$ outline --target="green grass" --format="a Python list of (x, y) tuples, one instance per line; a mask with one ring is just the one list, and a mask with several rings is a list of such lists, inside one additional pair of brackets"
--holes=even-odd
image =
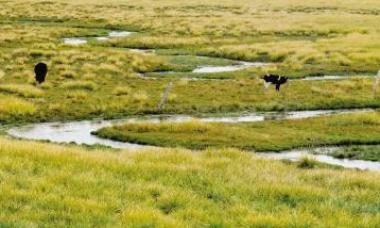
[(372, 144), (380, 143), (380, 133), (379, 129), (380, 121), (380, 115), (377, 111), (368, 113), (348, 114), (342, 114), (325, 117), (320, 117), (297, 120), (271, 121), (252, 123), (209, 123), (194, 121), (179, 123), (130, 123), (119, 126), (107, 127), (99, 130), (94, 133), (99, 136), (116, 140), (168, 147), (184, 147), (194, 149), (203, 149), (209, 147), (232, 147), (262, 151), (280, 151), (300, 147), (310, 147), (326, 145)]
[(33, 103), (17, 98), (0, 96), (0, 119), (10, 119), (14, 121), (16, 120), (16, 121), (23, 118), (27, 118), (31, 116), (37, 112), (37, 109)]
[[(380, 222), (379, 173), (348, 170), (335, 170), (306, 157), (297, 164), (262, 160), (249, 153), (225, 148), (234, 147), (261, 150), (279, 150), (296, 147), (328, 144), (379, 143), (379, 114), (375, 113), (316, 118), (304, 120), (241, 124), (202, 123), (160, 124), (136, 124), (104, 129), (99, 134), (116, 139), (174, 147), (204, 148), (209, 146), (224, 147), (194, 152), (181, 149), (167, 149), (133, 152), (106, 149), (55, 145), (6, 139), (6, 127), (29, 122), (100, 118), (116, 118), (131, 115), (158, 114), (191, 114), (210, 113), (221, 116), (228, 112), (380, 107), (379, 93), (373, 94), (373, 80), (367, 78), (336, 81), (289, 81), (278, 94), (273, 87), (265, 91), (260, 76), (267, 73), (283, 74), (295, 79), (311, 75), (374, 75), (380, 65), (379, 0), (332, 1), (274, 0), (242, 1), (229, 0), (149, 1), (92, 0), (62, 1), (31, 0), (27, 2), (18, 0), (0, 2), (0, 227), (376, 227)], [(193, 74), (188, 72), (200, 65), (228, 65), (238, 60), (276, 62), (262, 69), (253, 68), (238, 72), (211, 74)], [(333, 156), (378, 160), (377, 146), (345, 149), (345, 153)], [(50, 66), (45, 84), (33, 86), (33, 66), (42, 60)], [(93, 37), (106, 35), (111, 30), (136, 31), (132, 36), (98, 43)], [(63, 37), (88, 37), (89, 43), (82, 46), (63, 45)], [(164, 109), (156, 110), (161, 95), (170, 81), (174, 85)], [(132, 53), (125, 48), (152, 48), (157, 54)], [(187, 81), (190, 77), (233, 79), (228, 81)], [(139, 79), (140, 73), (163, 78), (158, 80)], [(168, 75), (155, 74), (164, 71), (179, 71)], [(195, 55), (205, 55), (209, 58), (200, 58)]]
[(379, 211), (379, 173), (362, 172), (315, 167), (311, 169), (298, 168), (297, 165), (260, 159), (251, 154), (234, 150), (207, 150), (196, 154), (190, 151), (165, 149), (158, 151), (142, 151), (133, 153), (94, 149), (90, 150), (72, 146), (62, 146), (33, 142), (22, 142), (0, 138), (0, 190), (0, 225), (6, 227), (25, 227), (38, 226), (61, 227), (121, 227), (198, 227), (202, 226), (217, 227), (357, 227), (374, 227), (380, 222)]
[(15, 94), (22, 97), (27, 98), (35, 98), (42, 97), (43, 95), (43, 91), (39, 89), (34, 86), (30, 85), (16, 84), (3, 84), (5, 85), (0, 85), (0, 93), (6, 93)]
[(357, 146), (345, 147), (341, 148), (338, 150), (331, 153), (331, 155), (337, 158), (345, 158), (359, 160), (380, 161), (380, 146), (374, 145), (372, 146)]
[[(350, 79), (339, 81), (312, 82), (292, 81), (282, 88), (281, 93), (276, 93), (273, 88), (265, 90), (259, 77), (266, 73), (279, 73), (294, 78), (316, 75), (334, 74), (345, 75), (373, 75), (379, 64), (379, 35), (375, 29), (379, 25), (375, 15), (378, 3), (372, 0), (364, 4), (358, 3), (348, 9), (334, 3), (326, 9), (321, 2), (306, 3), (296, 0), (290, 5), (285, 3), (258, 1), (254, 7), (246, 2), (236, 3), (229, 0), (222, 4), (213, 1), (206, 3), (194, 0), (185, 4), (161, 2), (152, 4), (146, 2), (125, 4), (115, 1), (107, 3), (103, 1), (89, 2), (43, 2), (34, 0), (28, 5), (20, 4), (16, 1), (4, 2), (4, 7), (0, 11), (0, 30), (0, 92), (8, 97), (25, 98), (38, 110), (31, 115), (15, 116), (0, 116), (1, 123), (30, 122), (98, 118), (96, 117), (114, 118), (137, 114), (178, 113), (194, 114), (207, 113), (219, 114), (231, 112), (380, 107), (379, 94), (372, 96), (373, 79)], [(272, 61), (277, 63), (261, 69), (251, 68), (243, 71), (212, 74), (193, 74), (189, 71), (200, 65), (228, 65), (236, 60)], [(88, 45), (78, 46), (62, 45), (62, 37), (91, 37), (104, 35), (113, 30), (127, 30), (137, 32), (130, 37), (113, 39), (105, 42), (91, 41)], [(47, 83), (36, 89), (31, 86), (34, 64), (40, 61), (48, 62), (49, 68)], [(157, 110), (159, 98), (169, 81), (174, 81), (172, 101), (161, 110)], [(146, 55), (127, 51), (123, 48), (154, 48), (158, 53)], [(183, 79), (192, 77), (230, 79), (235, 81), (193, 81), (185, 83)], [(138, 78), (138, 73), (145, 73), (149, 76), (160, 77), (160, 80), (146, 80)], [(163, 71), (181, 71), (166, 75), (156, 74)], [(36, 13), (40, 7), (44, 7), (44, 13)], [(234, 60), (227, 60), (213, 57), (226, 57)], [(195, 55), (207, 55), (207, 58), (200, 58)], [(128, 88), (125, 92), (119, 88)]]
[(94, 82), (84, 81), (69, 81), (64, 83), (60, 86), (64, 89), (71, 90), (87, 90), (92, 91), (96, 89), (96, 84)]

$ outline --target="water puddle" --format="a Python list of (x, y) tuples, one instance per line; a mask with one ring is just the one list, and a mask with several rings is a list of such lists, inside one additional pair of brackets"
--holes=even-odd
[(104, 36), (102, 37), (96, 37), (95, 39), (98, 41), (106, 41), (110, 39), (109, 37)]
[(153, 49), (141, 49), (129, 48), (128, 50), (132, 52), (138, 53), (151, 54), (155, 53), (156, 51)]
[(336, 147), (323, 147), (325, 148), (305, 149), (297, 149), (278, 153), (274, 152), (260, 153), (255, 153), (260, 157), (273, 159), (280, 160), (284, 160), (297, 161), (304, 157), (311, 157), (317, 161), (328, 164), (333, 165), (341, 166), (345, 168), (353, 168), (363, 170), (369, 170), (380, 171), (380, 162), (368, 161), (361, 160), (339, 159), (333, 157), (326, 154), (333, 152), (333, 151), (339, 149)]
[(125, 31), (112, 31), (109, 33), (109, 37), (126, 37), (131, 35), (132, 33), (133, 35), (133, 32)]
[(64, 38), (64, 44), (75, 45), (79, 45), (86, 44), (87, 42), (87, 40), (83, 38)]
[(349, 77), (347, 76), (340, 76), (330, 75), (327, 75), (323, 76), (318, 76), (312, 77), (314, 76), (308, 77), (306, 77), (299, 80), (302, 80), (310, 81), (319, 80), (339, 80), (344, 79)]
[(269, 63), (255, 62), (242, 62), (242, 61), (237, 64), (238, 65), (220, 66), (200, 66), (196, 68), (191, 72), (196, 73), (212, 73), (231, 72), (241, 70), (251, 67), (261, 67), (269, 65), (267, 64)]
[(80, 45), (88, 43), (88, 42), (90, 39), (94, 39), (98, 41), (106, 41), (112, 38), (118, 38), (130, 36), (134, 32), (124, 31), (112, 31), (108, 33), (108, 36), (101, 36), (85, 38), (86, 37), (76, 37), (64, 38), (63, 40), (64, 44), (73, 45)]

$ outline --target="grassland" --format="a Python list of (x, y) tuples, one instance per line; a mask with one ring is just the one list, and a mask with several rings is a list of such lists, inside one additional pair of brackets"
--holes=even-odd
[(108, 127), (101, 129), (94, 133), (99, 136), (121, 141), (133, 142), (152, 145), (168, 147), (184, 147), (192, 149), (204, 149), (208, 147), (231, 147), (261, 151), (280, 151), (300, 147), (308, 147), (330, 145), (369, 144), (375, 144), (379, 143), (380, 133), (379, 129), (380, 119), (380, 115), (377, 111), (368, 113), (350, 114), (343, 114), (325, 117), (320, 117), (297, 120), (269, 121), (253, 123), (209, 123), (197, 121), (193, 121), (181, 123), (130, 123), (118, 126)]
[[(0, 26), (2, 33), (0, 37), (0, 94), (8, 99), (16, 98), (32, 104), (34, 110), (31, 115), (13, 116), (2, 114), (0, 121), (4, 123), (44, 121), (51, 120), (86, 119), (96, 117), (112, 118), (134, 114), (159, 113), (218, 113), (263, 110), (291, 110), (369, 107), (379, 107), (378, 95), (372, 93), (372, 79), (351, 79), (333, 82), (310, 82), (292, 81), (281, 94), (264, 90), (259, 76), (267, 72), (281, 73), (296, 78), (312, 75), (338, 74), (343, 75), (374, 75), (379, 64), (379, 39), (376, 1), (367, 1), (344, 7), (338, 3), (324, 3), (317, 1), (306, 3), (295, 0), (283, 4), (275, 1), (243, 2), (238, 4), (231, 1), (201, 3), (195, 0), (179, 4), (168, 0), (153, 4), (143, 1), (136, 3), (112, 1), (45, 2), (36, 0), (26, 4), (21, 1), (2, 2), (3, 6), (0, 12)], [(230, 64), (231, 60), (208, 58), (198, 58), (194, 55), (225, 57), (235, 60), (262, 61), (274, 62), (270, 66), (258, 69), (253, 68), (238, 72), (211, 74), (193, 74), (188, 71), (199, 65), (215, 64), (220, 65)], [(39, 61), (46, 61), (49, 66), (48, 82), (37, 90), (31, 87), (33, 80), (32, 66)], [(170, 80), (175, 82), (173, 100), (162, 110), (156, 110), (160, 95)], [(107, 35), (110, 30), (123, 30), (136, 31), (129, 37), (112, 39), (100, 42), (90, 38)], [(63, 45), (63, 37), (87, 37), (91, 39), (89, 44), (81, 46)], [(183, 77), (230, 78), (235, 82), (212, 81), (206, 83), (202, 81), (187, 82)], [(159, 71), (174, 71), (179, 73), (155, 76), (163, 78), (158, 80), (139, 79), (139, 73), (150, 74)], [(132, 52), (125, 48), (153, 48), (158, 53), (147, 55)], [(128, 94), (115, 92), (115, 88), (128, 87)]]
[(90, 150), (72, 146), (62, 146), (33, 142), (22, 142), (0, 138), (0, 190), (0, 226), (8, 227), (52, 226), (56, 227), (81, 226), (102, 227), (106, 226), (119, 227), (198, 227), (202, 226), (221, 227), (308, 227), (312, 226), (355, 227), (375, 227), (380, 221), (378, 210), (380, 199), (378, 195), (380, 177), (378, 173), (337, 170), (326, 168), (303, 169), (294, 164), (263, 160), (244, 152), (233, 150), (207, 150), (202, 153), (196, 153), (180, 149), (165, 149), (158, 151), (143, 151), (132, 153), (124, 151)]
[[(298, 164), (262, 160), (247, 152), (224, 147), (277, 151), (288, 148), (330, 144), (356, 144), (379, 143), (380, 116), (377, 112), (308, 119), (244, 124), (205, 123), (195, 122), (176, 124), (133, 124), (103, 129), (97, 134), (109, 138), (164, 146), (196, 148), (219, 147), (196, 152), (179, 148), (135, 152), (11, 140), (1, 131), (9, 125), (46, 121), (118, 117), (149, 114), (194, 114), (209, 113), (220, 115), (230, 112), (355, 108), (380, 107), (380, 89), (373, 93), (373, 78), (362, 77), (375, 75), (380, 64), (380, 3), (376, 0), (303, 1), (299, 0), (190, 1), (68, 0), (45, 1), (41, 0), (0, 0), (0, 227), (376, 227), (380, 222), (379, 173), (337, 169), (318, 164), (306, 158)], [(292, 78), (331, 74), (359, 76), (337, 81), (289, 81), (278, 94), (273, 88), (265, 89), (260, 76), (266, 73), (284, 74)], [(199, 65), (229, 65), (241, 60), (272, 63), (265, 67), (218, 74), (195, 74), (190, 72)], [(379, 161), (378, 146), (347, 148), (333, 156)], [(46, 84), (35, 85), (33, 66), (40, 61), (47, 62), (49, 69)], [(115, 30), (136, 32), (130, 36), (102, 41), (94, 39)], [(86, 45), (75, 46), (63, 44), (63, 37), (86, 37), (89, 41)], [(161, 95), (169, 83), (174, 84), (164, 109), (157, 110)], [(128, 48), (155, 49), (155, 54), (136, 53)], [(228, 80), (193, 81), (186, 79), (194, 77), (232, 79)]]

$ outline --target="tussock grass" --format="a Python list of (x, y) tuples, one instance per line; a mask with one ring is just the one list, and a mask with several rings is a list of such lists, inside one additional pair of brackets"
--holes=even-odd
[[(239, 78), (239, 81), (178, 81), (173, 75), (173, 95), (161, 113), (220, 113), (253, 110), (284, 110), (329, 108), (380, 107), (380, 101), (372, 95), (373, 80), (362, 79), (322, 82), (291, 81), (277, 94), (273, 89), (265, 90), (257, 76), (270, 72), (302, 77), (307, 75), (376, 73), (379, 65), (379, 0), (354, 0), (347, 5), (339, 1), (264, 0), (252, 1), (217, 0), (163, 1), (140, 1), (128, 2), (99, 0), (53, 1), (32, 0), (27, 4), (21, 0), (1, 1), (0, 14), (0, 75), (1, 85), (18, 85), (24, 83), (37, 61), (49, 62), (48, 84), (43, 85), (43, 99), (20, 99), (12, 96), (30, 97), (23, 94), (31, 88), (7, 88), (9, 95), (0, 95), (0, 121), (8, 123), (27, 121), (82, 119), (96, 117), (117, 117), (133, 114), (154, 113), (163, 87), (168, 83), (168, 79), (144, 80), (135, 77), (136, 73), (181, 70), (186, 77), (194, 76), (187, 72), (197, 65), (229, 64), (217, 60), (150, 55), (128, 52), (123, 47), (152, 48), (162, 55), (199, 54), (232, 58), (236, 60), (275, 61), (275, 65), (262, 69), (250, 69), (243, 72), (223, 73), (214, 76), (202, 75), (197, 77)], [(262, 160), (241, 151), (222, 149), (211, 149), (198, 153), (182, 150), (141, 151), (133, 153), (55, 145), (0, 139), (0, 227), (68, 226), (85, 227), (367, 227), (375, 227), (380, 223), (379, 210), (379, 175), (372, 173), (322, 168), (310, 161), (305, 162), (310, 169), (302, 169), (293, 164)], [(108, 132), (124, 140), (194, 148), (213, 146), (280, 150), (284, 148), (320, 144), (378, 142), (378, 114), (370, 114), (295, 121), (274, 122), (254, 124), (207, 124), (193, 121), (176, 125), (166, 123), (159, 125), (132, 125)], [(107, 34), (111, 30), (127, 30), (139, 32), (130, 37), (98, 42), (90, 37)], [(89, 37), (89, 44), (75, 47), (62, 44), (62, 37)], [(156, 50), (160, 48), (176, 48), (173, 50)]]
[(37, 110), (36, 106), (33, 103), (25, 101), (21, 99), (12, 97), (6, 97), (0, 96), (0, 119), (3, 120), (9, 118), (19, 119), (20, 118), (33, 115)]
[(5, 93), (15, 94), (22, 97), (29, 98), (33, 98), (42, 97), (44, 94), (44, 92), (34, 86), (25, 84), (3, 84), (1, 85), (0, 86), (0, 92)]
[(80, 91), (73, 90), (75, 91), (70, 91), (66, 92), (66, 96), (67, 98), (79, 101), (83, 101), (87, 99), (88, 97), (88, 93), (84, 91), (82, 91), (78, 90)]
[(133, 102), (138, 103), (144, 103), (148, 101), (149, 97), (146, 91), (142, 90), (135, 92), (132, 97)]
[(297, 166), (300, 168), (305, 169), (312, 169), (316, 167), (318, 163), (316, 160), (311, 157), (307, 156), (304, 157), (303, 157), (297, 162)]
[(64, 89), (75, 90), (87, 90), (92, 91), (96, 90), (97, 87), (95, 83), (88, 81), (71, 81), (63, 83), (60, 87)]
[(113, 94), (117, 95), (115, 96), (119, 96), (130, 95), (132, 91), (132, 89), (130, 87), (126, 86), (118, 86), (120, 87), (116, 87), (113, 91)]
[[(357, 75), (359, 71), (366, 75), (378, 71), (379, 62), (379, 35), (375, 28), (380, 25), (376, 15), (379, 4), (373, 0), (363, 2), (357, 1), (348, 7), (342, 7), (340, 3), (330, 2), (327, 7), (323, 1), (304, 2), (299, 0), (277, 2), (260, 0), (255, 3), (244, 1), (238, 3), (228, 0), (222, 2), (193, 0), (185, 4), (162, 2), (137, 2), (125, 4), (117, 1), (107, 2), (103, 1), (51, 2), (46, 3), (36, 0), (26, 5), (18, 0), (4, 2), (0, 14), (4, 21), (0, 28), (0, 64), (5, 75), (0, 81), (5, 84), (23, 84), (27, 75), (31, 76), (34, 64), (39, 61), (47, 62), (49, 66), (48, 82), (52, 86), (44, 90), (44, 101), (37, 104), (42, 107), (36, 118), (40, 120), (90, 118), (99, 116), (112, 117), (146, 113), (218, 113), (260, 110), (336, 109), (343, 108), (380, 107), (380, 101), (371, 93), (372, 81), (368, 79), (321, 82), (289, 82), (280, 93), (264, 89), (258, 77), (266, 73), (286, 74), (294, 78), (309, 75), (344, 74)], [(237, 60), (272, 61), (277, 63), (261, 69), (254, 68), (239, 72), (194, 75), (188, 72), (198, 65), (228, 65), (235, 61), (212, 58), (197, 58), (194, 54), (227, 57)], [(135, 73), (153, 73), (157, 71), (181, 71), (181, 73), (164, 75), (175, 83), (167, 105), (160, 112), (156, 109), (163, 85), (167, 84), (167, 79), (151, 81), (138, 79)], [(87, 81), (95, 84), (94, 96), (88, 96), (85, 103), (72, 103), (72, 99), (61, 99), (66, 93), (66, 88), (60, 86), (71, 81)], [(125, 30), (137, 32), (129, 37), (112, 39), (105, 42), (97, 42), (93, 36), (105, 35), (112, 30)], [(62, 45), (62, 37), (86, 37), (91, 41), (85, 46)], [(240, 80), (227, 82), (217, 81), (178, 81), (180, 77), (195, 77), (204, 78), (231, 78)], [(123, 47), (154, 48), (157, 54), (140, 54), (127, 51)], [(126, 100), (126, 95), (118, 96), (115, 88), (120, 85), (126, 85), (132, 89)], [(48, 112), (51, 103), (60, 103), (60, 112)], [(142, 90), (146, 92), (147, 97), (132, 94)]]
[(60, 146), (34, 142), (22, 142), (0, 138), (0, 172), (6, 181), (2, 182), (2, 197), (0, 197), (0, 216), (1, 224), (8, 226), (112, 226), (141, 227), (145, 226), (168, 227), (184, 227), (215, 226), (233, 227), (240, 226), (294, 226), (375, 227), (379, 222), (378, 198), (379, 178), (378, 173), (316, 168), (305, 171), (292, 164), (286, 164), (279, 161), (262, 160), (250, 154), (234, 150), (208, 150), (198, 153), (182, 150), (141, 151), (134, 153), (84, 149), (77, 147)]

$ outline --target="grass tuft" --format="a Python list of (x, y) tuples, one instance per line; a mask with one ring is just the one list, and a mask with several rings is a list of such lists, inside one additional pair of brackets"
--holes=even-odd
[(44, 94), (44, 92), (34, 86), (26, 84), (3, 84), (1, 85), (0, 86), (0, 92), (4, 93), (15, 94), (22, 97), (27, 98), (35, 98), (42, 97)]
[(97, 87), (95, 83), (87, 81), (71, 81), (63, 83), (60, 87), (64, 89), (75, 90), (87, 90), (92, 91), (96, 90)]
[(12, 117), (13, 118), (20, 118), (26, 116), (30, 116), (36, 113), (37, 109), (35, 105), (33, 103), (22, 100), (18, 98), (8, 97), (0, 97), (0, 119), (8, 118)]

